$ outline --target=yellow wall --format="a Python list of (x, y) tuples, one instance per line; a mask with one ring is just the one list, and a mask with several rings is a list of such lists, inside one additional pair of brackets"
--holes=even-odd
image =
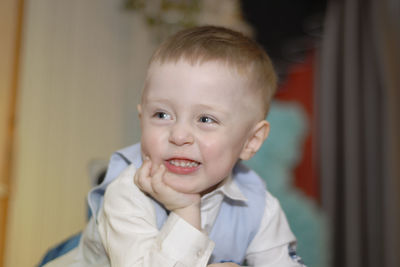
[(25, 1), (22, 55), (15, 141), (15, 155), (9, 209), (5, 262), (5, 267), (34, 266), (49, 247), (83, 228), (85, 224), (86, 208), (85, 199), (90, 186), (88, 167), (93, 158), (107, 160), (114, 150), (139, 140), (139, 131), (136, 108), (147, 61), (154, 47), (141, 21), (134, 14), (121, 10), (123, 1), (95, 0), (29, 0)]

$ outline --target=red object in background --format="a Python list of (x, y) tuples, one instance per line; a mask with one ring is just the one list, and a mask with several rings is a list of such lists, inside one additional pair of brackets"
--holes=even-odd
[(320, 201), (319, 182), (316, 175), (315, 166), (313, 160), (313, 152), (314, 128), (315, 128), (313, 96), (315, 59), (315, 52), (313, 51), (308, 54), (303, 62), (294, 64), (289, 68), (287, 77), (283, 84), (280, 86), (275, 98), (281, 101), (295, 101), (301, 104), (306, 112), (308, 119), (308, 127), (303, 148), (303, 153), (300, 161), (298, 165), (294, 170), (295, 174), (294, 185), (299, 188), (307, 195), (313, 198), (318, 202)]

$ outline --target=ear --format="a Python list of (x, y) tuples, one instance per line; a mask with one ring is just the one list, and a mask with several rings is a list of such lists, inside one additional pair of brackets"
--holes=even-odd
[(142, 113), (142, 109), (141, 104), (138, 104), (137, 107), (138, 115), (140, 120)]
[(240, 155), (240, 159), (244, 160), (248, 160), (253, 157), (255, 153), (259, 150), (261, 146), (268, 136), (270, 128), (269, 124), (266, 120), (262, 120), (255, 125), (251, 131), (250, 135), (244, 146)]

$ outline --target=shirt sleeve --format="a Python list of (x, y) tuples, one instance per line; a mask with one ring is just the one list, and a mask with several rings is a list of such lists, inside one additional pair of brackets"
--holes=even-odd
[(304, 266), (300, 258), (295, 253), (295, 246), (296, 240), (289, 226), (285, 215), (277, 199), (267, 192), (266, 199), (266, 206), (259, 230), (247, 249), (247, 254), (246, 259), (249, 266), (262, 267), (297, 267)]
[(124, 267), (141, 266), (149, 267), (170, 266), (188, 266), (205, 267), (214, 247), (214, 243), (203, 233), (198, 230), (174, 213), (170, 213), (162, 228), (158, 231), (156, 220), (156, 215), (154, 206), (151, 200), (134, 185), (133, 178), (136, 169), (131, 165), (113, 182), (108, 186), (105, 194), (103, 206), (98, 216), (98, 228), (105, 249), (109, 257), (112, 266)]

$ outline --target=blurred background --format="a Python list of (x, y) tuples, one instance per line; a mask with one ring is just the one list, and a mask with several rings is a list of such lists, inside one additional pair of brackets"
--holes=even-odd
[(239, 30), (255, 38), (271, 56), (280, 78), (279, 89), (267, 119), (271, 122), (271, 135), (256, 156), (247, 163), (264, 178), (270, 191), (279, 198), (291, 226), (298, 239), (298, 250), (308, 267), (367, 267), (371, 266), (400, 267), (400, 138), (400, 0), (271, 0), (265, 1), (213, 0), (85, 0), (0, 0), (0, 267), (37, 266), (48, 250), (83, 229), (87, 220), (86, 195), (104, 170), (113, 151), (140, 141), (140, 132), (136, 109), (149, 57), (157, 45), (167, 36), (185, 27), (207, 24), (221, 25)]

